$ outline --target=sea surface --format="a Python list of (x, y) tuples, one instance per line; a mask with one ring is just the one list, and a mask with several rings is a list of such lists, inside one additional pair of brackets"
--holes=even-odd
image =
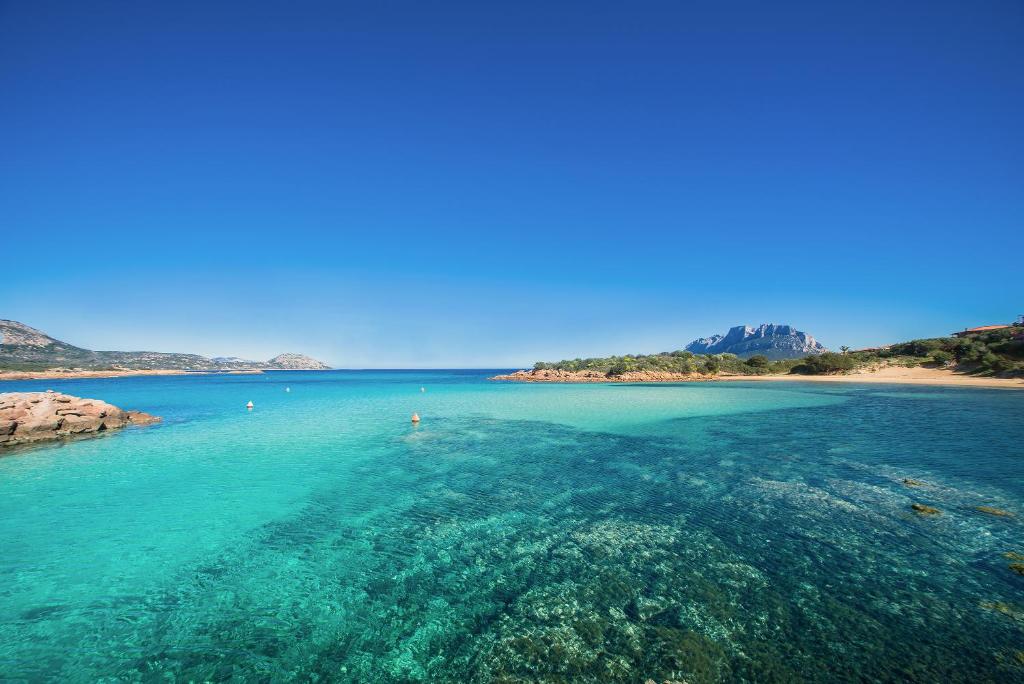
[[(497, 371), (342, 371), (8, 382), (0, 391), (54, 389), (164, 416), (163, 424), (73, 442), (7, 451), (0, 459), (0, 681), (483, 682), (895, 682), (1024, 682), (1024, 580), (1005, 553), (1024, 553), (1024, 392), (843, 384), (528, 385), (488, 382)], [(917, 515), (913, 503), (936, 507), (940, 515)], [(1002, 517), (977, 511), (987, 505), (1016, 514)]]

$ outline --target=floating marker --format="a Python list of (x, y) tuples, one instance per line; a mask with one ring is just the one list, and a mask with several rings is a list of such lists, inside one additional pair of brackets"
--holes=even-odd
[(252, 410), (254, 407), (254, 405), (252, 401), (251, 400), (247, 403), (246, 407), (248, 410)]
[(286, 393), (290, 393), (290, 387), (286, 387), (285, 390)]
[(413, 413), (411, 419), (412, 423), (418, 423), (420, 422), (420, 418), (417, 413)]
[(420, 388), (421, 393), (424, 393), (426, 391), (424, 386)]

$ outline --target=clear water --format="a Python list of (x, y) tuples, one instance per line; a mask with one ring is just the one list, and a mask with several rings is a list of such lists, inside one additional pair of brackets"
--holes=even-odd
[[(1024, 579), (1010, 570), (1004, 552), (1024, 552), (1024, 392), (806, 384), (699, 384), (667, 386), (489, 384), (486, 371), (294, 373), (5, 383), (0, 391), (51, 388), (165, 416), (164, 424), (72, 443), (19, 450), (0, 458), (0, 681), (163, 681), (574, 682), (711, 681), (1024, 681)], [(1014, 511), (1018, 517), (997, 518), (974, 510), (980, 504)], [(937, 518), (914, 515), (914, 501), (942, 509)], [(417, 429), (408, 420), (414, 410), (424, 419)], [(908, 488), (905, 476), (927, 484)]]

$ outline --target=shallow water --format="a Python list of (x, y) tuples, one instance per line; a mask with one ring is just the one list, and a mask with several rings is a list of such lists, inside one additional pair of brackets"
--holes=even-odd
[[(1009, 570), (1005, 552), (1024, 553), (1024, 393), (992, 390), (821, 384), (529, 385), (489, 383), (488, 372), (397, 371), (135, 378), (5, 383), (0, 391), (51, 388), (165, 416), (164, 424), (66, 444), (17, 450), (0, 459), (0, 680), (121, 681), (554, 681), (930, 681), (1024, 681), (1024, 578)], [(943, 514), (925, 518), (910, 512), (914, 501), (937, 507)], [(974, 510), (981, 504), (1018, 514), (999, 518)], [(408, 422), (413, 410), (424, 418), (418, 429)]]

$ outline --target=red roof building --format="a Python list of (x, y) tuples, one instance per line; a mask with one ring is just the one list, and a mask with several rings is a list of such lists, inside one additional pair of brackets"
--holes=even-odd
[(953, 333), (953, 336), (960, 337), (1003, 329), (1012, 327), (1008, 325), (987, 325), (963, 330), (963, 331)]

